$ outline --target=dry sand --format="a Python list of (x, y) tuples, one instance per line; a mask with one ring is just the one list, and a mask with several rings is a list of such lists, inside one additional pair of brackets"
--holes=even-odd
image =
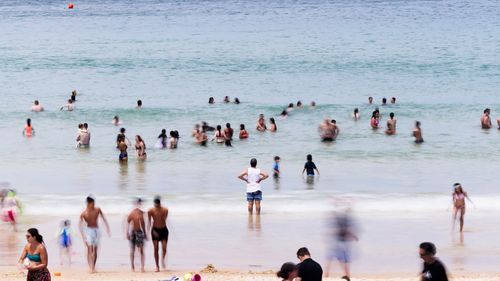
[[(114, 269), (104, 270), (94, 274), (90, 274), (82, 269), (56, 269), (51, 270), (53, 281), (99, 281), (103, 280), (122, 281), (152, 281), (165, 280), (175, 276), (180, 277), (180, 281), (184, 281), (182, 277), (187, 271), (170, 271), (158, 273), (152, 272), (141, 273), (137, 272), (131, 272), (125, 268), (120, 270)], [(209, 281), (280, 281), (271, 271), (263, 272), (256, 272), (218, 271), (214, 273), (207, 273), (201, 272), (202, 280)], [(376, 274), (372, 275), (368, 274), (364, 274), (360, 276), (354, 276), (351, 280), (364, 281), (419, 281), (418, 275), (410, 273), (401, 273), (397, 274)], [(456, 275), (450, 280), (465, 281), (500, 281), (500, 273), (461, 273)], [(0, 280), (19, 281), (26, 280), (25, 273), (20, 271), (16, 268), (10, 267), (0, 267)], [(322, 280), (342, 280), (338, 274), (334, 276)], [(62, 276), (54, 276), (54, 272), (60, 272)]]

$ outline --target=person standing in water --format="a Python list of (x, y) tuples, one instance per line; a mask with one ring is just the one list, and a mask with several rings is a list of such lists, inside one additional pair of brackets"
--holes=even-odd
[(464, 220), (465, 211), (466, 207), (465, 203), (465, 199), (470, 200), (468, 201), (472, 203), (472, 202), (468, 196), (467, 192), (464, 191), (460, 183), (455, 183), (454, 186), (454, 191), (452, 195), (453, 207), (453, 228), (454, 226), (458, 216), (459, 216), (460, 226), (460, 232), (463, 232)]
[(373, 103), (373, 97), (369, 96), (371, 97), (368, 97), (368, 103), (371, 104)]
[(130, 141), (128, 139), (125, 134), (126, 130), (125, 128), (120, 128), (120, 132), (117, 136), (116, 143), (117, 141), (117, 148), (119, 148), (120, 139), (123, 139), (124, 143), (125, 141), (127, 145), (130, 145)]
[(419, 144), (424, 142), (422, 135), (421, 125), (420, 121), (415, 121), (415, 128), (413, 130), (412, 136), (415, 137), (415, 143)]
[(74, 104), (73, 100), (69, 99), (68, 100), (66, 104), (67, 105), (65, 105), (60, 108), (60, 111), (62, 111), (65, 107), (67, 111), (73, 111), (74, 109)]
[(142, 199), (138, 198), (135, 203), (135, 207), (129, 214), (127, 218), (126, 237), (130, 242), (130, 255), (131, 267), (132, 271), (135, 271), (135, 264), (134, 262), (135, 250), (136, 247), (139, 251), (141, 259), (141, 272), (146, 272), (144, 267), (145, 263), (144, 248), (144, 241), (147, 240), (146, 229), (145, 224), (144, 213), (141, 209), (142, 205)]
[(257, 125), (256, 127), (257, 131), (263, 132), (267, 130), (267, 128), (264, 117), (264, 114), (260, 114), (259, 117), (258, 122), (257, 120)]
[(44, 111), (44, 110), (43, 106), (40, 105), (38, 100), (35, 100), (33, 106), (31, 107), (31, 111), (36, 112), (40, 112)]
[(389, 119), (387, 121), (387, 128), (385, 132), (388, 135), (394, 135), (396, 132), (396, 124), (397, 120), (394, 118), (394, 114), (392, 111), (389, 115)]
[(379, 127), (378, 114), (379, 114), (377, 110), (375, 110), (374, 112), (373, 110), (372, 116), (370, 121), (370, 125), (372, 129), (378, 129)]
[(169, 231), (167, 227), (168, 208), (161, 205), (161, 198), (157, 195), (154, 200), (154, 207), (148, 210), (148, 228), (151, 232), (151, 238), (153, 243), (154, 249), (154, 255), (156, 267), (156, 272), (160, 272), (159, 261), (159, 244), (161, 241), (162, 247), (162, 257), (161, 262), (163, 270), (166, 268), (165, 259), (167, 252), (167, 246), (169, 235)]
[(217, 125), (216, 130), (213, 137), (211, 141), (216, 141), (216, 143), (221, 144), (225, 142), (226, 137), (222, 129), (221, 125)]
[(31, 124), (31, 120), (29, 117), (26, 121), (26, 124), (23, 130), (23, 135), (27, 137), (30, 137), (34, 135), (35, 133), (35, 131)]
[(99, 216), (105, 224), (108, 235), (111, 236), (109, 225), (101, 209), (95, 206), (95, 199), (89, 196), (86, 199), (87, 204), (86, 209), (82, 212), (80, 216), (79, 229), (85, 244), (87, 248), (87, 259), (89, 267), (91, 274), (96, 272), (95, 268), (97, 259), (98, 249), (100, 234), (98, 222)]
[(270, 122), (270, 126), (269, 131), (272, 132), (276, 132), (277, 130), (277, 126), (274, 118), (270, 118), (269, 120)]
[(244, 124), (240, 124), (240, 128), (239, 137), (241, 139), (247, 139), (248, 137), (249, 136)]
[(353, 119), (356, 121), (360, 119), (360, 115), (359, 110), (358, 108), (355, 108), (353, 114)]
[(179, 134), (178, 131), (174, 130), (176, 131), (170, 131), (170, 137), (168, 141), (167, 147), (170, 149), (176, 149), (178, 145), (179, 138)]
[(137, 100), (136, 110), (137, 109), (141, 109), (143, 104), (142, 105), (142, 100), (138, 99), (140, 100)]
[(76, 140), (78, 144), (78, 147), (87, 148), (88, 148), (90, 144), (90, 140), (91, 136), (89, 131), (88, 128), (88, 124), (86, 123), (84, 123), (79, 131), (78, 135)]
[(274, 158), (274, 162), (275, 162), (273, 166), (273, 176), (275, 179), (279, 179), (280, 175), (280, 167), (279, 169), (280, 158), (279, 156), (275, 156)]
[(304, 168), (302, 173), (303, 175), (306, 171), (308, 173), (306, 174), (309, 178), (309, 176), (313, 177), (315, 176), (315, 172), (313, 171), (316, 171), (318, 175), (320, 174), (315, 164), (312, 160), (312, 155), (310, 154), (309, 153), (306, 157), (307, 161), (304, 166)]
[(481, 123), (482, 129), (490, 129), (492, 126), (490, 115), (490, 110), (491, 109), (487, 108), (483, 111), (483, 114), (481, 118)]
[(227, 140), (231, 141), (233, 137), (234, 131), (231, 127), (230, 123), (226, 123), (226, 128), (224, 129), (224, 133), (226, 140)]
[[(46, 248), (42, 237), (36, 228), (31, 228), (27, 230), (26, 236), (27, 242), (24, 248), (18, 262), (24, 265), (24, 268), (28, 270), (27, 281), (51, 281), (51, 276), (49, 271), (47, 267), (48, 265), (48, 256)], [(29, 260), (29, 264), (25, 264), (24, 261), (26, 258)]]
[(120, 152), (119, 157), (119, 161), (122, 162), (127, 162), (128, 160), (128, 156), (127, 149), (128, 147), (126, 143), (125, 142), (125, 138), (122, 136), (118, 138), (118, 148)]
[(76, 90), (73, 90), (71, 94), (71, 95), (70, 99), (74, 102), (76, 102), (76, 98), (77, 94)]
[(248, 168), (239, 175), (238, 178), (246, 183), (246, 190), (248, 206), (248, 211), (250, 215), (253, 214), (253, 207), (255, 203), (256, 214), (260, 216), (261, 208), (262, 193), (261, 188), (260, 182), (268, 178), (268, 174), (256, 168), (257, 164), (257, 159), (253, 158), (250, 161), (250, 168)]
[(135, 142), (135, 147), (137, 154), (138, 159), (141, 160), (146, 160), (147, 156), (146, 151), (146, 147), (145, 143), (140, 135), (136, 135), (135, 139), (136, 143)]

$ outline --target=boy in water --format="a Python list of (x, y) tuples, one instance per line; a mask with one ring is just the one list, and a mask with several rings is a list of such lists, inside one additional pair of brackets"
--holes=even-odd
[(58, 234), (58, 238), (60, 249), (60, 261), (61, 267), (63, 264), (63, 255), (66, 254), (67, 256), (68, 261), (68, 265), (71, 265), (71, 249), (72, 243), (71, 232), (71, 221), (69, 220), (64, 220), (61, 224), (61, 228)]
[(313, 155), (309, 154), (307, 156), (307, 161), (305, 164), (302, 174), (307, 171), (307, 176), (309, 176), (313, 177), (315, 174), (314, 169), (318, 174), (318, 175), (320, 174), (318, 169), (317, 168), (315, 164), (312, 160), (312, 156)]
[(276, 180), (277, 179), (280, 177), (280, 170), (279, 168), (280, 158), (279, 156), (275, 156), (274, 159), (275, 162), (273, 168), (273, 176)]

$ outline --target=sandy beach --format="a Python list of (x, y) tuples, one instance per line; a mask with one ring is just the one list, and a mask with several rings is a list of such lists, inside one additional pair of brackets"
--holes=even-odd
[[(181, 277), (191, 270), (181, 271), (170, 271), (158, 273), (150, 272), (142, 273), (134, 272), (132, 273), (123, 269), (113, 269), (107, 270), (94, 274), (88, 274), (85, 270), (75, 269), (54, 269), (51, 273), (61, 272), (61, 276), (53, 276), (52, 280), (59, 281), (86, 281), (101, 280), (140, 281), (163, 280), (169, 279), (173, 276)], [(211, 281), (229, 281), (233, 280), (252, 281), (274, 281), (279, 280), (271, 271), (259, 272), (227, 271), (221, 270), (214, 273), (206, 273), (201, 270), (200, 273), (202, 280)], [(415, 281), (420, 280), (416, 274), (408, 273), (395, 273), (393, 274), (366, 274), (359, 276), (354, 276), (351, 280), (366, 281), (379, 281), (383, 280), (390, 281)], [(450, 280), (487, 281), (495, 281), (500, 280), (500, 273), (468, 273), (452, 276)], [(25, 280), (25, 274), (15, 268), (9, 267), (0, 267), (1, 274), (0, 280)], [(323, 280), (340, 280), (339, 276), (335, 275), (327, 278), (323, 278)]]

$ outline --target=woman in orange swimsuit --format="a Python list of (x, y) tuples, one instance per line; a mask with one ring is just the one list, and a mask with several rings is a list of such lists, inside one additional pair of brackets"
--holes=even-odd
[(34, 129), (31, 124), (31, 120), (29, 117), (26, 121), (26, 124), (23, 131), (23, 135), (27, 137), (30, 137), (34, 135)]

